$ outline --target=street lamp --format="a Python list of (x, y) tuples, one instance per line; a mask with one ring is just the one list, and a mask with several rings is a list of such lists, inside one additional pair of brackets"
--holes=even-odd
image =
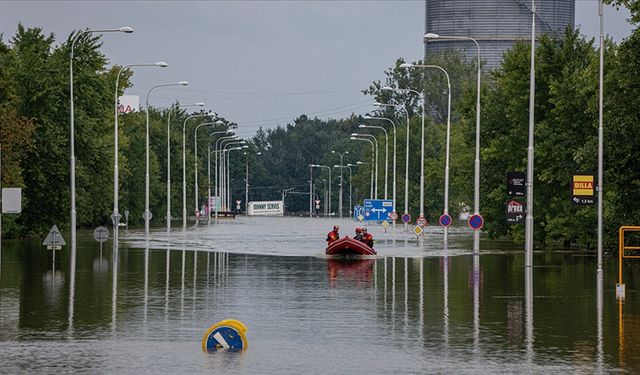
[(157, 62), (155, 63), (131, 64), (124, 65), (120, 68), (116, 78), (115, 89), (114, 138), (114, 201), (113, 212), (111, 217), (113, 224), (113, 240), (116, 247), (118, 246), (119, 230), (119, 226), (120, 216), (118, 207), (119, 201), (119, 183), (118, 152), (119, 148), (118, 135), (118, 117), (119, 79), (122, 72), (126, 69), (132, 67), (142, 67), (146, 66), (163, 67), (167, 67), (167, 62)]
[[(340, 169), (340, 181), (339, 202), (339, 215), (340, 219), (342, 219), (343, 199), (343, 186), (342, 169)], [(343, 164), (343, 159), (344, 155), (350, 153), (347, 151), (340, 153), (333, 150), (332, 149), (331, 153), (338, 154), (340, 157), (340, 166), (344, 165)]]
[[(416, 94), (419, 96), (422, 103), (421, 130), (421, 144), (420, 183), (420, 206), (419, 208), (420, 212), (419, 216), (418, 221), (425, 220), (424, 213), (424, 158), (425, 154), (424, 150), (425, 142), (425, 122), (426, 108), (425, 110), (426, 103), (425, 98), (423, 93), (412, 89), (396, 89), (386, 86), (381, 89), (384, 90), (389, 90), (401, 92), (408, 92)], [(408, 134), (407, 136), (407, 143), (408, 141)]]
[[(218, 144), (222, 145), (225, 141), (229, 141), (238, 139), (238, 135), (233, 134), (225, 137), (221, 137), (216, 140), (214, 152), (215, 154), (215, 186), (214, 188), (216, 196), (215, 209), (215, 217), (217, 221), (218, 215), (218, 206), (217, 201), (219, 198), (221, 208), (223, 208), (223, 200), (222, 196), (223, 188), (223, 172), (222, 162), (223, 162), (221, 149), (220, 151)], [(218, 160), (220, 160), (220, 166), (219, 168)], [(221, 155), (218, 157), (219, 150)]]
[(197, 132), (199, 128), (203, 126), (220, 125), (225, 125), (224, 121), (218, 120), (214, 122), (207, 122), (197, 125), (194, 131), (194, 176), (195, 204), (195, 214), (196, 220), (195, 222), (197, 226), (199, 222), (197, 213), (199, 212), (198, 205), (199, 200), (198, 187), (198, 159), (197, 152), (198, 154), (197, 139)]
[[(230, 173), (230, 163), (231, 151), (244, 149), (248, 148), (244, 141), (237, 142), (231, 142), (227, 144), (223, 147), (223, 153), (228, 152), (226, 159), (226, 164), (227, 164), (226, 168), (227, 170), (226, 175), (228, 176), (227, 181), (226, 197), (227, 201), (227, 210), (232, 212), (231, 203), (231, 197), (232, 199), (231, 193), (230, 180), (231, 182)], [(226, 146), (236, 145), (232, 148), (226, 149)]]
[[(372, 148), (371, 174), (370, 195), (370, 199), (374, 199), (374, 192), (375, 188), (374, 181), (374, 166), (376, 165), (375, 158), (376, 154), (375, 150), (375, 146), (373, 142), (369, 139), (365, 138), (359, 138), (352, 136), (351, 135), (350, 140), (357, 140), (369, 142)], [(358, 162), (357, 164), (362, 165), (367, 164), (362, 162)]]
[(244, 145), (246, 141), (238, 139), (237, 135), (235, 138), (223, 140), (220, 144), (221, 150), (221, 162), (220, 166), (221, 170), (221, 184), (222, 188), (221, 190), (222, 202), (222, 206), (226, 211), (230, 211), (229, 194), (229, 186), (230, 180), (228, 171), (229, 169), (229, 162), (228, 158), (225, 153), (227, 146), (237, 146)]
[[(433, 68), (438, 69), (444, 73), (447, 79), (448, 91), (447, 120), (446, 144), (445, 171), (444, 207), (443, 214), (448, 216), (449, 194), (449, 167), (450, 145), (450, 129), (451, 99), (451, 87), (449, 75), (446, 70), (439, 66), (435, 65), (417, 65), (406, 63), (400, 65), (401, 68)], [(448, 238), (448, 226), (444, 226), (444, 241), (447, 242)]]
[(183, 168), (182, 172), (183, 182), (183, 203), (183, 229), (186, 229), (187, 220), (186, 197), (186, 125), (189, 119), (203, 117), (213, 117), (218, 115), (213, 112), (208, 112), (210, 113), (191, 115), (184, 120), (183, 124), (182, 139), (183, 137), (182, 148), (182, 157), (182, 163)]
[[(404, 215), (409, 215), (408, 205), (409, 199), (408, 189), (409, 181), (409, 148), (410, 122), (409, 113), (405, 105), (400, 107), (404, 110), (406, 117), (406, 136), (405, 159), (405, 183), (404, 206)], [(389, 86), (385, 86), (380, 89), (383, 91), (395, 91), (395, 89)], [(404, 228), (406, 232), (408, 229), (408, 222), (404, 222)], [(389, 104), (380, 104), (382, 105), (389, 106)]]
[(328, 193), (329, 195), (327, 200), (328, 202), (327, 207), (328, 205), (328, 213), (331, 214), (331, 187), (332, 183), (331, 172), (331, 167), (325, 165), (311, 164), (310, 167), (323, 168), (327, 168), (329, 172), (329, 184)]
[(387, 185), (388, 177), (388, 134), (385, 128), (384, 128), (380, 126), (374, 126), (362, 124), (361, 125), (360, 123), (359, 128), (364, 128), (379, 129), (383, 131), (385, 135), (385, 173), (384, 196), (384, 200), (388, 199), (388, 183)]
[(352, 132), (351, 137), (366, 137), (363, 139), (372, 139), (373, 141), (374, 146), (375, 162), (375, 183), (374, 194), (373, 199), (377, 199), (378, 185), (378, 171), (379, 167), (378, 156), (378, 150), (379, 150), (376, 137), (370, 134), (357, 133), (353, 133)]
[(174, 106), (168, 111), (167, 120), (167, 208), (166, 217), (167, 233), (169, 233), (171, 228), (171, 190), (170, 188), (171, 182), (170, 145), (170, 140), (171, 136), (170, 131), (170, 127), (171, 113), (176, 109), (182, 107), (191, 107), (195, 106), (202, 107), (206, 104), (200, 102), (192, 104), (180, 105), (178, 104)]
[(74, 87), (73, 70), (74, 52), (75, 44), (81, 35), (92, 33), (118, 32), (131, 33), (134, 31), (132, 27), (126, 26), (112, 29), (91, 29), (82, 31), (76, 34), (71, 41), (70, 56), (70, 117), (70, 196), (71, 246), (71, 259), (72, 281), (75, 277), (76, 243), (76, 229), (77, 225), (76, 220), (76, 195), (75, 172), (75, 137), (74, 114)]
[[(395, 122), (388, 118), (384, 117), (376, 117), (365, 115), (362, 119), (369, 120), (383, 120), (387, 121), (391, 123), (393, 127), (393, 172), (392, 191), (393, 209), (393, 213), (396, 214), (396, 170), (396, 148), (397, 144), (396, 140), (396, 126)], [(375, 102), (374, 105), (381, 106), (390, 106), (395, 107), (395, 105), (391, 105), (379, 103)], [(395, 227), (395, 218), (393, 221)]]
[(176, 83), (164, 84), (156, 85), (150, 88), (147, 94), (146, 99), (146, 130), (145, 137), (146, 145), (145, 188), (145, 210), (144, 215), (145, 225), (145, 233), (148, 237), (149, 234), (150, 226), (151, 213), (149, 209), (149, 197), (150, 191), (149, 184), (150, 180), (149, 169), (150, 142), (149, 137), (149, 97), (152, 91), (157, 88), (161, 87), (180, 86), (184, 86), (188, 85), (188, 81), (180, 81)]
[[(208, 151), (207, 166), (208, 172), (207, 176), (208, 184), (208, 201), (207, 199), (208, 215), (207, 224), (210, 225), (211, 211), (211, 167), (210, 163), (211, 151), (211, 140), (209, 139), (208, 144)], [(210, 133), (209, 138), (210, 138), (215, 135), (222, 134), (234, 134), (233, 130), (224, 130), (226, 131), (221, 131)], [(214, 155), (216, 158), (216, 180), (217, 178), (217, 151), (214, 151)], [(217, 202), (215, 203), (216, 207), (215, 211), (217, 217)], [(216, 182), (215, 188), (217, 191), (217, 180)]]
[[(248, 202), (249, 186), (248, 179), (249, 175), (248, 160), (248, 153), (244, 151), (246, 166), (245, 187), (245, 211), (247, 211), (248, 207)], [(259, 152), (256, 152), (255, 155), (260, 155), (263, 153)]]
[[(428, 33), (424, 35), (424, 42), (444, 41), (465, 40), (474, 42), (477, 48), (477, 83), (476, 118), (476, 140), (474, 167), (474, 215), (479, 215), (480, 207), (480, 105), (481, 83), (481, 58), (480, 47), (477, 41), (471, 37), (461, 36), (444, 36), (433, 33)], [(473, 251), (476, 256), (479, 252), (480, 236), (479, 230), (474, 230), (474, 247)], [(527, 201), (527, 212), (531, 211), (531, 228), (533, 227), (532, 202)], [(532, 177), (531, 180), (527, 180), (527, 184), (531, 189), (531, 199), (533, 199), (532, 191), (533, 185)], [(532, 1), (532, 5), (533, 19), (535, 20), (535, 1)], [(527, 216), (527, 229), (529, 226), (529, 219)], [(533, 150), (531, 146), (531, 156), (533, 156)], [(535, 21), (534, 20), (532, 25), (534, 30)], [(533, 43), (532, 51), (535, 47)], [(531, 234), (534, 232), (531, 229)], [(532, 163), (532, 159), (529, 161)], [(529, 196), (529, 192), (526, 194)], [(532, 65), (533, 67), (533, 58)]]
[[(352, 172), (350, 166), (355, 166), (352, 164), (348, 164), (346, 165), (334, 165), (334, 168), (347, 168), (349, 171), (349, 208), (350, 206), (349, 213), (351, 217), (352, 210), (351, 212), (352, 202)], [(341, 183), (341, 191), (342, 189), (342, 181)]]

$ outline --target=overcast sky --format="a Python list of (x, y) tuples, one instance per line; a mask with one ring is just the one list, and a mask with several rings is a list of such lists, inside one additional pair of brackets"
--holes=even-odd
[[(383, 73), (399, 56), (412, 61), (421, 58), (423, 52), (422, 37), (424, 30), (424, 0), (412, 1), (144, 1), (58, 1), (0, 1), (0, 31), (5, 41), (14, 35), (19, 22), (29, 27), (39, 27), (56, 35), (56, 40), (64, 40), (73, 29), (130, 26), (136, 30), (133, 34), (110, 33), (103, 36), (103, 50), (111, 62), (119, 65), (163, 61), (169, 64), (168, 68), (135, 68), (134, 85), (126, 94), (139, 95), (142, 106), (148, 89), (153, 85), (186, 80), (191, 84), (184, 88), (161, 88), (153, 91), (150, 101), (152, 105), (165, 106), (177, 99), (184, 103), (202, 101), (229, 120), (239, 123), (238, 135), (251, 137), (260, 125), (267, 127), (289, 123), (300, 114), (325, 118), (343, 118), (352, 113), (364, 113), (372, 110), (371, 99), (360, 92), (372, 82), (385, 78)], [(587, 37), (595, 37), (599, 29), (596, 0), (576, 0), (576, 22)], [(607, 8), (605, 15), (605, 31), (618, 42), (630, 34), (631, 28), (626, 22), (627, 12)]]

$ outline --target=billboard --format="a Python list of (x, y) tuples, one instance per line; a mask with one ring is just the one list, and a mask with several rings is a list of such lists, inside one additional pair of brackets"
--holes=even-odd
[(248, 205), (247, 216), (284, 216), (284, 201), (255, 201), (253, 202), (249, 202)]
[(119, 114), (135, 112), (139, 112), (139, 96), (135, 95), (124, 95), (119, 97), (118, 112)]

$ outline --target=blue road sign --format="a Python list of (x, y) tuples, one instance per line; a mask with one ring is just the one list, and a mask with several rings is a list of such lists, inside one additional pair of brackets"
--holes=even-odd
[(483, 217), (479, 214), (474, 214), (469, 217), (468, 222), (469, 225), (472, 229), (477, 230), (481, 229), (484, 225), (484, 221)]
[(451, 225), (452, 221), (452, 219), (450, 215), (448, 214), (444, 214), (440, 216), (439, 221), (440, 225), (444, 227), (447, 227)]
[(353, 209), (353, 216), (354, 220), (360, 220), (358, 219), (361, 214), (364, 218), (364, 209), (362, 206), (358, 205), (355, 205)]
[(373, 199), (369, 199), (364, 201), (364, 213), (365, 221), (380, 221), (387, 220), (390, 213), (394, 211), (393, 202), (392, 200)]
[(401, 219), (405, 224), (411, 221), (411, 215), (407, 213), (406, 213), (402, 215)]

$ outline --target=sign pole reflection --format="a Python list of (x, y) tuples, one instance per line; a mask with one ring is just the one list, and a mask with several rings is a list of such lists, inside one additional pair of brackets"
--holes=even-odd
[(533, 267), (525, 267), (525, 306), (526, 328), (525, 332), (526, 336), (526, 349), (527, 363), (532, 364), (534, 355), (533, 350), (533, 344), (534, 340), (533, 331)]
[(480, 257), (478, 254), (474, 254), (473, 257), (473, 326), (474, 354), (477, 357), (479, 353), (480, 319)]
[(119, 251), (116, 243), (114, 242), (113, 246), (112, 263), (112, 316), (111, 323), (112, 335), (115, 335), (116, 331), (116, 327), (117, 319), (116, 321), (117, 309), (117, 295), (118, 273), (118, 253)]

